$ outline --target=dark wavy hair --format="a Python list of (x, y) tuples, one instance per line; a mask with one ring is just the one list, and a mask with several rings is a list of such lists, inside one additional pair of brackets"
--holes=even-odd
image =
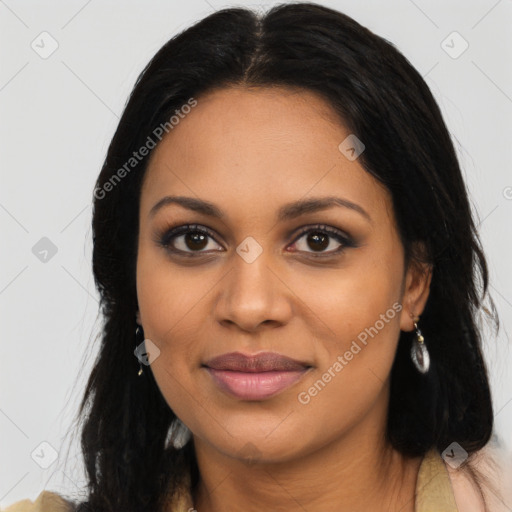
[[(167, 122), (174, 112), (190, 100), (215, 89), (233, 87), (290, 87), (315, 92), (329, 103), (343, 125), (367, 145), (359, 164), (391, 192), (397, 225), (408, 264), (429, 263), (433, 271), (429, 297), (420, 323), (431, 357), (431, 370), (424, 376), (414, 370), (409, 355), (412, 333), (401, 332), (392, 372), (387, 432), (389, 443), (406, 456), (421, 456), (434, 446), (440, 452), (456, 440), (471, 455), (489, 442), (493, 427), (493, 411), (487, 373), (481, 348), (481, 335), (476, 318), (487, 295), (488, 272), (454, 146), (436, 101), (421, 75), (393, 45), (342, 13), (314, 3), (281, 4), (261, 15), (244, 8), (230, 8), (215, 12), (169, 40), (154, 56), (137, 79), (112, 140), (96, 184), (93, 202), (93, 271), (99, 295), (102, 320), (101, 343), (77, 416), (81, 423), (81, 443), (88, 483), (88, 500), (79, 505), (79, 510), (138, 512), (162, 510), (166, 491), (175, 492), (181, 474), (190, 470), (193, 484), (197, 482), (198, 470), (191, 442), (180, 450), (165, 445), (166, 435), (175, 416), (163, 397), (150, 370), (139, 378), (135, 349), (136, 273), (140, 191), (150, 152), (121, 180), (118, 172), (156, 129)], [(483, 308), (499, 330), (496, 309), (489, 296), (491, 309)]]

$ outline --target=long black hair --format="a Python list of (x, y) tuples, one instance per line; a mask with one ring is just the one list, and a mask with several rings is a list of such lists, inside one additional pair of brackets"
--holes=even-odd
[[(431, 355), (431, 370), (424, 376), (415, 371), (408, 355), (413, 333), (401, 332), (392, 374), (387, 431), (388, 441), (405, 456), (420, 456), (433, 447), (441, 451), (455, 441), (471, 454), (487, 444), (493, 429), (493, 414), (489, 384), (481, 348), (481, 336), (476, 319), (488, 291), (488, 270), (453, 144), (439, 108), (423, 78), (393, 45), (340, 12), (313, 3), (295, 3), (276, 6), (262, 16), (242, 7), (217, 11), (169, 40), (150, 61), (137, 80), (110, 145), (94, 191), (93, 234), (93, 273), (101, 299), (102, 331), (100, 348), (78, 413), (82, 423), (81, 442), (88, 482), (88, 498), (80, 510), (136, 512), (161, 510), (166, 490), (174, 491), (181, 473), (191, 471), (193, 484), (198, 478), (192, 443), (181, 450), (165, 447), (166, 434), (175, 416), (164, 399), (150, 370), (141, 378), (137, 377), (138, 361), (134, 355), (137, 300), (135, 284), (140, 190), (150, 153), (131, 161), (160, 125), (172, 130), (169, 120), (178, 110), (212, 89), (234, 86), (266, 87), (281, 86), (314, 91), (328, 102), (343, 124), (367, 146), (359, 161), (363, 168), (389, 189), (407, 263), (431, 263), (433, 272), (429, 298), (421, 319), (421, 328)], [(500, 328), (493, 301), (488, 315)]]

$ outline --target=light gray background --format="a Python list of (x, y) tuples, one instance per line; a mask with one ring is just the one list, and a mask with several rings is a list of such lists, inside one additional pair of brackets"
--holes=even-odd
[[(0, 139), (1, 157), (0, 220), (2, 243), (0, 266), (1, 349), (0, 428), (0, 504), (4, 506), (23, 498), (35, 498), (43, 488), (71, 494), (78, 493), (84, 481), (75, 441), (66, 436), (96, 350), (94, 340), (98, 331), (96, 294), (91, 273), (91, 201), (93, 186), (123, 107), (136, 78), (150, 58), (173, 35), (214, 10), (233, 5), (266, 7), (276, 2), (251, 3), (192, 0), (187, 2), (78, 0), (54, 2), (0, 0)], [(493, 296), (501, 314), (502, 330), (498, 339), (488, 338), (485, 347), (491, 374), (496, 412), (496, 429), (510, 450), (512, 446), (512, 361), (507, 333), (512, 325), (512, 288), (510, 219), (512, 215), (511, 131), (512, 117), (511, 29), (512, 0), (446, 1), (406, 0), (378, 1), (335, 0), (318, 3), (339, 9), (396, 45), (423, 75), (439, 103), (456, 144), (471, 195), (480, 220), (479, 230), (489, 261)], [(43, 263), (31, 250), (43, 236), (51, 240), (58, 252)], [(45, 60), (31, 48), (31, 44), (50, 49), (50, 40), (38, 36), (45, 30), (58, 42), (58, 49)], [(459, 53), (463, 41), (449, 34), (456, 30), (470, 46), (456, 59), (445, 51)], [(52, 450), (49, 443), (59, 456), (46, 470), (35, 462), (52, 463)]]

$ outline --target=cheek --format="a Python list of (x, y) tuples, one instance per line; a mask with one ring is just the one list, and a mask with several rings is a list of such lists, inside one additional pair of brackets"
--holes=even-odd
[(360, 287), (358, 295), (350, 295), (339, 300), (330, 317), (323, 317), (337, 335), (332, 343), (321, 342), (320, 358), (316, 370), (297, 392), (296, 396), (298, 416), (302, 421), (302, 428), (317, 433), (320, 424), (325, 435), (336, 435), (340, 432), (348, 431), (352, 425), (359, 424), (372, 408), (380, 409), (384, 416), (387, 405), (388, 380), (394, 359), (400, 331), (400, 317), (401, 305), (398, 301), (392, 302), (388, 293), (377, 294), (375, 288), (371, 294)]
[(170, 344), (174, 344), (176, 349), (180, 350), (180, 340), (194, 341), (189, 338), (197, 334), (192, 328), (194, 324), (197, 330), (202, 305), (207, 298), (207, 293), (215, 284), (214, 276), (197, 267), (180, 269), (163, 255), (147, 249), (141, 248), (137, 263), (137, 295), (144, 331), (146, 336), (165, 348)]
[(317, 345), (319, 356), (317, 371), (301, 390), (304, 394), (297, 399), (317, 414), (326, 415), (331, 403), (343, 407), (345, 417), (366, 409), (385, 388), (395, 355), (400, 331), (402, 264), (400, 248), (383, 242), (379, 246), (379, 251), (361, 251), (346, 268), (330, 274), (328, 281), (309, 288), (306, 296), (311, 310), (318, 312), (319, 324), (328, 326), (328, 336), (322, 336), (323, 341)]
[(205, 314), (203, 310), (208, 299), (207, 291), (212, 289), (217, 281), (210, 273), (206, 273), (197, 268), (191, 269), (179, 269), (165, 258), (148, 249), (140, 248), (137, 264), (137, 297), (146, 339), (150, 339), (159, 349), (159, 355), (151, 364), (151, 369), (163, 397), (174, 412), (181, 418), (192, 424), (194, 418), (190, 418), (191, 400), (199, 404), (203, 402), (200, 389), (197, 389), (196, 381), (200, 363), (200, 356), (204, 351), (204, 346), (212, 337), (208, 330), (208, 323), (204, 322)]
[(367, 337), (386, 340), (379, 344), (379, 350), (392, 352), (396, 348), (394, 342), (399, 333), (399, 323), (401, 306), (402, 264), (400, 252), (390, 245), (379, 248), (379, 253), (365, 249), (349, 254), (343, 266), (333, 272), (297, 273), (292, 285), (307, 307), (301, 308), (300, 313), (323, 341), (324, 349), (332, 357), (349, 349), (353, 340), (360, 339), (363, 343)]
[[(363, 349), (370, 345), (370, 340), (377, 341), (370, 354), (364, 354), (365, 362), (372, 355), (381, 359), (387, 352), (389, 357), (393, 357), (396, 346), (395, 342), (399, 332), (399, 311), (401, 310), (399, 288), (388, 276), (368, 271), (360, 276), (355, 273), (351, 276), (350, 281), (343, 283), (342, 291), (337, 297), (335, 308), (330, 307), (328, 320), (336, 334), (336, 342), (332, 349), (337, 353), (351, 350), (358, 354), (358, 359), (363, 359), (362, 355)], [(361, 348), (361, 352), (356, 351), (358, 343)], [(346, 358), (351, 358), (349, 353)]]

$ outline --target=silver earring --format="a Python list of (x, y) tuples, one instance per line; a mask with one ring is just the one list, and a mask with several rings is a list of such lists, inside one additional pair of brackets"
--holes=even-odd
[(138, 372), (138, 376), (140, 376), (143, 374), (143, 370), (142, 363), (138, 354), (138, 352), (140, 352), (139, 346), (144, 342), (144, 334), (141, 326), (137, 325), (135, 333), (136, 341), (135, 355), (136, 355), (139, 360), (139, 364), (140, 368)]
[(165, 443), (165, 449), (172, 447), (177, 450), (181, 449), (188, 443), (191, 438), (191, 432), (185, 424), (177, 417), (171, 424), (168, 431)]
[(413, 341), (411, 349), (411, 357), (415, 367), (420, 373), (424, 374), (428, 372), (430, 364), (430, 358), (428, 350), (425, 344), (424, 339), (421, 332), (418, 328), (417, 321), (419, 321), (419, 318), (415, 318), (414, 325), (416, 333), (416, 339)]

